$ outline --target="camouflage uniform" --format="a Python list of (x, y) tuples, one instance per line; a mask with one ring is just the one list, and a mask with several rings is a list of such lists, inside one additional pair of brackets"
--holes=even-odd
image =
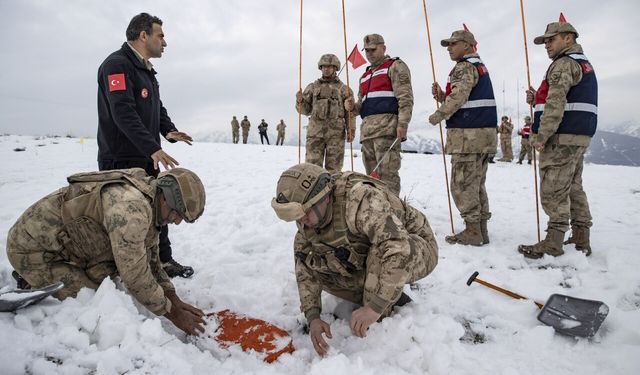
[[(540, 257), (545, 253), (556, 256), (563, 254), (562, 241), (571, 223), (572, 235), (568, 242), (576, 243), (576, 249), (584, 251), (588, 256), (591, 252), (589, 235), (592, 219), (586, 194), (583, 189), (582, 178), (584, 155), (591, 141), (591, 136), (577, 134), (557, 133), (563, 119), (569, 91), (583, 79), (583, 66), (566, 55), (573, 53), (583, 55), (582, 47), (575, 43), (561, 52), (547, 70), (545, 78), (548, 83), (548, 92), (541, 117), (537, 134), (532, 134), (532, 143), (543, 143), (544, 147), (540, 154), (539, 166), (540, 174), (540, 190), (541, 204), (549, 219), (547, 226), (547, 238), (535, 245), (529, 246), (522, 246), (518, 249), (528, 257)], [(589, 65), (590, 73), (594, 72)]]
[(243, 144), (246, 144), (249, 132), (251, 125), (248, 119), (247, 120), (247, 116), (244, 116), (244, 118), (241, 122), (242, 132)]
[(518, 164), (521, 164), (524, 159), (525, 155), (527, 156), (528, 164), (531, 164), (533, 155), (532, 157), (533, 148), (530, 142), (530, 135), (531, 121), (529, 116), (527, 116), (528, 120), (525, 118), (525, 126), (517, 132), (521, 137), (521, 147), (518, 160)]
[(276, 129), (278, 134), (277, 137), (276, 145), (283, 145), (285, 133), (286, 125), (282, 119), (281, 122), (277, 125)]
[[(344, 108), (343, 102), (348, 95), (353, 96), (352, 90), (347, 95), (347, 86), (337, 77), (329, 79), (321, 78), (308, 85), (302, 93), (302, 103), (296, 103), (296, 109), (300, 114), (309, 116), (309, 124), (307, 129), (305, 161), (323, 167), (332, 173), (341, 171), (344, 159), (346, 132), (348, 113)], [(352, 120), (352, 126), (356, 122)]]
[(232, 140), (234, 144), (237, 144), (239, 141), (239, 132), (240, 126), (238, 121), (234, 115), (233, 118), (231, 122), (232, 130)]
[(82, 287), (97, 288), (103, 279), (119, 275), (129, 291), (141, 304), (157, 315), (163, 315), (171, 309), (171, 301), (165, 297), (165, 291), (173, 291), (174, 287), (161, 265), (158, 252), (159, 233), (156, 221), (155, 185), (142, 169), (100, 172), (104, 176), (121, 175), (123, 171), (129, 174), (125, 177), (118, 177), (106, 182), (87, 182), (86, 174), (80, 174), (69, 177), (70, 186), (49, 194), (28, 208), (8, 232), (7, 255), (10, 262), (19, 274), (35, 289), (62, 280), (66, 286), (54, 296), (60, 299), (75, 296)]
[(384, 315), (388, 315), (394, 303), (400, 298), (404, 285), (421, 279), (433, 271), (438, 261), (438, 246), (425, 215), (400, 199), (379, 181), (364, 175), (352, 172), (333, 174), (335, 184), (329, 209), (318, 228), (308, 228), (299, 223), (294, 242), (295, 268), (302, 311), (309, 322), (319, 317), (321, 310), (321, 292), (324, 291), (357, 304), (370, 307), (375, 311)]
[(513, 154), (512, 147), (511, 138), (513, 130), (513, 124), (507, 119), (503, 120), (498, 128), (498, 132), (500, 135), (500, 144), (503, 156), (499, 161), (511, 162), (513, 158)]
[[(412, 116), (413, 104), (413, 95), (410, 71), (407, 65), (397, 57), (395, 61), (388, 69), (388, 75), (392, 83), (393, 93), (398, 102), (398, 113), (385, 113), (369, 115), (362, 119), (360, 140), (362, 147), (362, 157), (366, 172), (369, 175), (396, 139), (398, 128), (407, 129)], [(399, 170), (401, 166), (401, 142), (396, 142), (395, 146), (389, 152), (376, 171), (380, 179), (386, 182), (389, 189), (396, 194), (400, 194), (401, 184)], [(354, 109), (354, 115), (359, 115), (364, 102), (363, 93), (359, 92), (358, 99)], [(382, 64), (391, 59), (387, 54), (378, 65), (369, 67), (374, 71)]]
[[(475, 245), (488, 244), (488, 235), (486, 231), (486, 223), (490, 218), (489, 203), (485, 185), (487, 169), (490, 156), (496, 153), (497, 140), (495, 122), (493, 127), (469, 128), (447, 128), (447, 136), (445, 148), (446, 153), (451, 155), (451, 194), (457, 207), (468, 228), (469, 224), (482, 226), (483, 240)], [(450, 119), (468, 100), (472, 89), (478, 84), (479, 76), (477, 69), (473, 64), (466, 61), (460, 61), (454, 67), (450, 75), (451, 94), (446, 97), (444, 102), (433, 115), (437, 123), (445, 119)], [(474, 53), (469, 55), (465, 55), (464, 58), (480, 58)]]

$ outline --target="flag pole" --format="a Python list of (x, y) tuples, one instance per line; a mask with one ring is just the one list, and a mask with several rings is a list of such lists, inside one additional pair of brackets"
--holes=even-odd
[[(347, 44), (346, 25), (346, 21), (345, 4), (344, 0), (342, 0), (342, 11), (343, 29), (344, 47), (345, 65), (347, 92), (346, 94), (348, 98), (350, 95), (349, 71), (347, 61), (348, 57), (347, 52)], [(347, 133), (350, 146), (350, 151), (351, 171), (354, 171), (353, 150), (353, 142), (352, 115), (352, 111), (348, 109), (347, 128)]]
[[(541, 242), (540, 227), (539, 200), (538, 185), (536, 154), (535, 148), (532, 150), (533, 162), (534, 185), (535, 195), (536, 221), (537, 225), (537, 234), (538, 242)], [(527, 91), (531, 86), (530, 69), (529, 62), (527, 42), (524, 9), (523, 0), (520, 0), (520, 7), (521, 15), (522, 27), (524, 42), (524, 47), (526, 67), (527, 79), (528, 86), (527, 87)], [(531, 119), (533, 119), (533, 108), (532, 104), (529, 104), (529, 111)]]
[[(303, 28), (303, 0), (300, 0), (300, 9), (299, 32), (299, 73), (298, 88), (298, 92), (301, 92), (302, 88), (302, 62)], [(301, 114), (298, 110), (298, 162), (301, 163)]]
[[(445, 180), (445, 184), (447, 192), (449, 215), (450, 218), (451, 232), (453, 235), (455, 233), (453, 221), (451, 201), (451, 196), (449, 188), (447, 165), (446, 160), (444, 142), (443, 132), (441, 123), (438, 123), (439, 128), (441, 144), (444, 169)], [(424, 17), (425, 19), (428, 42), (428, 48), (430, 57), (431, 67), (432, 73), (433, 83), (436, 83), (436, 77), (431, 43), (430, 32), (427, 10), (426, 4), (426, 0), (423, 0)], [(439, 109), (439, 103), (436, 99), (436, 108)]]

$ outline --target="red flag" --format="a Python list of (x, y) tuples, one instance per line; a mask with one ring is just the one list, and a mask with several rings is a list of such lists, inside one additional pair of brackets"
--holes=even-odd
[(359, 51), (358, 48), (357, 44), (356, 44), (347, 59), (352, 65), (353, 69), (356, 69), (366, 63), (366, 61)]
[(561, 23), (565, 23), (567, 22), (562, 12), (561, 11), (559, 18), (559, 22)]
[[(477, 52), (477, 45), (478, 45), (477, 41), (474, 40), (473, 48), (475, 52), (476, 50)], [(464, 30), (470, 32), (470, 31), (464, 22), (463, 25)]]
[(124, 73), (120, 73), (118, 74), (114, 74), (108, 75), (109, 88), (109, 92), (126, 90), (126, 84), (125, 75)]
[(376, 178), (374, 179), (379, 179), (379, 177), (375, 170), (373, 171), (368, 175), (371, 177)]

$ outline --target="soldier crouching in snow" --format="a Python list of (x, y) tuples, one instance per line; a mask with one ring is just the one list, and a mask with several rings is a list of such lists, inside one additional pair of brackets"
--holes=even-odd
[(163, 315), (184, 332), (194, 334), (204, 330), (203, 311), (184, 302), (177, 296), (173, 285), (161, 265), (158, 252), (160, 227), (169, 223), (178, 224), (183, 220), (192, 223), (203, 213), (205, 202), (205, 190), (198, 176), (185, 168), (175, 168), (161, 173), (156, 180), (139, 168), (128, 169), (76, 174), (68, 177), (69, 186), (58, 190), (41, 199), (26, 210), (9, 231), (7, 245), (8, 259), (19, 275), (35, 289), (60, 281), (64, 282), (64, 288), (54, 295), (58, 299), (73, 297), (84, 287), (96, 289), (104, 278), (119, 276), (135, 299), (156, 315)]
[(380, 181), (358, 173), (348, 172), (331, 175), (324, 168), (304, 162), (283, 172), (278, 182), (276, 195), (271, 204), (279, 218), (285, 221), (296, 221), (298, 229), (294, 242), (295, 268), (302, 310), (309, 324), (311, 342), (319, 355), (327, 354), (328, 346), (322, 334), (331, 339), (330, 325), (320, 319), (321, 307), (321, 294), (322, 290), (361, 306), (352, 313), (350, 323), (352, 334), (365, 338), (368, 327), (381, 318), (390, 315), (394, 306), (400, 306), (412, 300), (403, 291), (404, 285), (423, 278), (433, 271), (438, 261), (438, 247), (426, 217), (419, 211), (400, 199)]

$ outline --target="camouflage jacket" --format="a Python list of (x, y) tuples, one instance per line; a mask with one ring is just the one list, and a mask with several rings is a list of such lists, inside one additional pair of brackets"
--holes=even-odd
[(501, 139), (508, 138), (510, 138), (512, 134), (513, 130), (513, 124), (509, 121), (502, 121), (499, 127), (498, 128), (498, 132), (500, 135)]
[[(393, 91), (394, 95), (398, 101), (399, 110), (397, 115), (388, 113), (372, 115), (365, 117), (361, 125), (361, 133), (360, 140), (363, 141), (374, 138), (381, 137), (395, 137), (397, 134), (397, 128), (407, 129), (411, 120), (414, 102), (411, 80), (411, 75), (408, 66), (402, 60), (398, 59), (389, 67), (388, 73), (392, 83)], [(359, 115), (363, 100), (363, 95), (359, 91), (358, 100), (355, 104), (354, 115)], [(386, 56), (377, 66), (372, 66), (374, 69), (385, 61), (390, 56)]]
[(276, 129), (279, 134), (284, 134), (286, 126), (287, 125), (283, 122), (281, 122), (277, 125)]
[(250, 126), (250, 121), (246, 119), (243, 119), (241, 122), (241, 126), (244, 133), (246, 133), (249, 131), (251, 124)]
[[(325, 79), (321, 78), (313, 82), (306, 87), (302, 94), (302, 103), (296, 103), (296, 110), (303, 115), (309, 116), (309, 123), (307, 131), (307, 137), (335, 138), (333, 137), (345, 138), (346, 130), (348, 123), (348, 113), (344, 108), (344, 100), (349, 96), (353, 96), (353, 92), (350, 88), (347, 94), (347, 87), (337, 76), (333, 79)], [(352, 127), (356, 124), (353, 116), (350, 123)]]
[(232, 129), (234, 132), (239, 131), (240, 126), (238, 121), (236, 120), (238, 119), (233, 119), (231, 122)]
[[(159, 231), (156, 225), (156, 211), (154, 201), (155, 186), (151, 185), (152, 178), (137, 179), (147, 174), (138, 168), (125, 171), (138, 171), (136, 186), (124, 180), (109, 183), (75, 182), (43, 198), (28, 209), (18, 220), (12, 230), (32, 236), (49, 253), (57, 253), (60, 258), (85, 270), (88, 277), (98, 283), (106, 277), (119, 275), (129, 291), (137, 300), (154, 314), (163, 315), (171, 309), (171, 303), (165, 296), (164, 290), (174, 290), (173, 285), (161, 265), (158, 252)], [(70, 183), (74, 177), (81, 181), (91, 174), (79, 174), (69, 177)], [(120, 171), (98, 172), (115, 174)]]
[[(496, 153), (497, 145), (496, 132), (497, 128), (448, 128), (445, 150), (447, 154), (462, 153)], [(455, 65), (451, 74), (451, 93), (437, 111), (445, 119), (449, 119), (463, 104), (467, 102), (472, 89), (477, 85), (479, 78), (477, 70), (471, 62), (461, 61)], [(464, 55), (464, 57), (480, 57), (476, 54)]]
[[(381, 183), (366, 176), (351, 172), (334, 174), (336, 185), (332, 193), (333, 201), (320, 227), (313, 229), (299, 225), (294, 244), (296, 277), (301, 301), (301, 310), (309, 322), (319, 316), (321, 311), (321, 295), (323, 280), (333, 283), (340, 279), (347, 283), (344, 289), (352, 289), (350, 280), (364, 279), (364, 294), (363, 299), (371, 308), (380, 313), (392, 304), (392, 297), (401, 291), (409, 276), (406, 267), (411, 251), (408, 239), (410, 234), (416, 234), (422, 237), (428, 237), (427, 232), (432, 233), (426, 218), (421, 212), (407, 204), (385, 188), (373, 186)], [(373, 246), (380, 248), (382, 253), (381, 268), (378, 275), (367, 271), (367, 258)], [(379, 289), (373, 292), (366, 285), (381, 284)]]
[[(546, 73), (546, 77), (549, 87), (543, 114), (540, 119), (540, 126), (538, 130), (538, 134), (531, 134), (532, 142), (539, 142), (551, 144), (557, 143), (558, 144), (582, 146), (588, 146), (591, 141), (591, 137), (585, 135), (565, 134), (555, 134), (562, 120), (569, 90), (576, 85), (582, 80), (582, 70), (579, 64), (569, 57), (564, 56), (553, 61)], [(582, 48), (579, 44), (575, 44), (560, 52), (560, 55), (574, 53), (584, 53)]]

